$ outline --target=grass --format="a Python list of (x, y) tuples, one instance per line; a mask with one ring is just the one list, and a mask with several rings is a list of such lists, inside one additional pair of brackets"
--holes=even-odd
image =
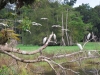
[[(79, 51), (81, 49), (77, 48), (79, 47), (75, 45), (73, 46), (48, 46), (44, 51), (44, 52), (48, 53), (52, 53), (51, 54), (53, 53), (62, 52), (68, 52)], [(90, 42), (86, 44), (84, 48), (84, 50), (100, 50), (100, 42)], [(36, 50), (42, 46), (39, 46), (27, 45), (28, 46), (20, 44), (16, 47), (19, 48), (22, 50), (30, 51), (35, 50)], [(81, 42), (81, 44), (82, 44), (82, 43)]]
[[(9, 57), (4, 55), (5, 54), (1, 54), (0, 57), (1, 55), (0, 62), (0, 67), (4, 67), (0, 69), (0, 75), (1, 75), (2, 72), (2, 75), (9, 75), (7, 74), (12, 75), (38, 75), (38, 71), (39, 72), (42, 74), (43, 71), (44, 74), (43, 75), (55, 75), (54, 72), (55, 71), (52, 71), (52, 70), (49, 65), (45, 62), (31, 63), (29, 64), (27, 69), (25, 69), (26, 63), (24, 63), (18, 62), (18, 66), (16, 63), (16, 61), (14, 61), (14, 62), (10, 67), (9, 64), (11, 64), (13, 59)], [(77, 47), (79, 46), (73, 45), (75, 46), (50, 46), (46, 47), (43, 51), (44, 55), (48, 57), (58, 53), (66, 53), (75, 52), (81, 50)], [(71, 60), (70, 56), (69, 58), (63, 58), (57, 59), (53, 59), (54, 61), (60, 64), (63, 63), (62, 65), (67, 68), (72, 68), (77, 70), (81, 68), (78, 66), (76, 65), (78, 65), (76, 61), (76, 63), (67, 63), (67, 61)], [(81, 64), (83, 68), (87, 67), (91, 69), (93, 69), (91, 68), (97, 66), (98, 65), (94, 64), (95, 62), (99, 62), (100, 61), (98, 57), (97, 59), (88, 59), (84, 61), (82, 61), (82, 64)], [(100, 50), (100, 43), (98, 42), (89, 42), (89, 44), (88, 42), (84, 48), (84, 50)], [(18, 48), (22, 49), (20, 50), (31, 51), (36, 50), (42, 46), (39, 46), (27, 45), (28, 46), (20, 44), (16, 47)], [(37, 57), (38, 56), (37, 54), (33, 55), (27, 55), (29, 56), (25, 55), (21, 56), (19, 53), (18, 57), (29, 59), (33, 59)], [(50, 74), (45, 74), (45, 73), (49, 73)], [(52, 72), (53, 72), (53, 74), (51, 74)], [(93, 64), (91, 65), (92, 62)], [(13, 68), (15, 69), (10, 69)], [(55, 67), (57, 67), (56, 65)], [(57, 69), (59, 69), (58, 67)]]
[(21, 48), (19, 49), (24, 50), (30, 51), (35, 50), (39, 48), (39, 46), (27, 45), (18, 44), (17, 48)]

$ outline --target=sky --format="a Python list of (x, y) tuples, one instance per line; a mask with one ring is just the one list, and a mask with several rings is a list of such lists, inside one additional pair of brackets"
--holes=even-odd
[(83, 4), (89, 3), (90, 7), (94, 8), (96, 6), (100, 4), (100, 0), (77, 0), (76, 5), (75, 3), (74, 7), (77, 7), (83, 3), (85, 3)]
[[(100, 0), (77, 0), (75, 4), (74, 3), (74, 7), (78, 7), (78, 6), (83, 4), (81, 3), (88, 4), (90, 5), (90, 7), (94, 8), (95, 6), (100, 5)], [(50, 0), (53, 1), (58, 1), (63, 2), (65, 0)]]

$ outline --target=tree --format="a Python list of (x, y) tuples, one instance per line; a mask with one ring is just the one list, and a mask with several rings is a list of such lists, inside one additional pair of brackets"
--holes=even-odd
[(35, 0), (0, 0), (0, 10), (5, 7), (8, 2), (12, 3), (16, 2), (17, 4), (17, 8), (19, 8), (23, 6), (24, 4), (24, 3), (28, 5), (28, 4), (32, 4)]
[(72, 37), (73, 41), (74, 42), (78, 42), (83, 40), (85, 35), (89, 32), (87, 31), (92, 28), (92, 25), (90, 24), (86, 24), (83, 22), (82, 17), (78, 12), (73, 12), (75, 13), (70, 14), (69, 21), (69, 29), (71, 32), (70, 33)]
[[(61, 16), (62, 12), (64, 16), (63, 19), (64, 19), (63, 21), (64, 27), (66, 23), (66, 12), (67, 14), (66, 9), (70, 10), (69, 11), (68, 18), (68, 30), (69, 35), (72, 39), (72, 41), (73, 43), (80, 42), (83, 38), (84, 35), (89, 28), (91, 28), (91, 23), (89, 23), (85, 24), (82, 20), (82, 17), (79, 12), (76, 11), (71, 7), (67, 5), (59, 5), (58, 7), (58, 4), (54, 3), (55, 5), (50, 4), (48, 1), (44, 0), (42, 4), (42, 0), (38, 6), (35, 6), (38, 8), (29, 8), (31, 7), (26, 8), (22, 8), (22, 11), (26, 13), (22, 13), (21, 15), (23, 22), (21, 24), (23, 25), (19, 25), (22, 30), (25, 31), (26, 35), (28, 34), (27, 39), (23, 40), (31, 44), (36, 45), (40, 43), (40, 40), (42, 40), (42, 37), (47, 36), (48, 36), (48, 39), (46, 43), (38, 49), (36, 50), (28, 51), (24, 51), (19, 49), (13, 48), (15, 47), (10, 47), (9, 44), (1, 45), (0, 46), (0, 52), (9, 56), (13, 58), (13, 60), (17, 62), (18, 64), (18, 61), (24, 63), (32, 63), (43, 62), (47, 62), (54, 71), (56, 75), (66, 75), (70, 73), (68, 72), (71, 72), (75, 74), (79, 75), (79, 72), (78, 72), (72, 68), (71, 69), (72, 64), (71, 66), (72, 62), (75, 66), (76, 63), (79, 67), (75, 67), (75, 68), (79, 68), (77, 69), (78, 71), (80, 66), (81, 70), (86, 73), (82, 66), (82, 64), (85, 59), (91, 58), (96, 58), (100, 57), (99, 51), (95, 50), (85, 51), (83, 49), (84, 49), (84, 45), (90, 41), (91, 39), (85, 42), (85, 44), (83, 44), (82, 48), (83, 51), (79, 51), (68, 54), (64, 53), (61, 54), (61, 52), (55, 55), (55, 54), (50, 55), (50, 58), (49, 55), (45, 56), (43, 52), (43, 50), (47, 47), (51, 40), (54, 34), (53, 32), (50, 36), (49, 37), (49, 33), (51, 33), (52, 31), (56, 33), (58, 35), (57, 39), (59, 36), (59, 41), (61, 38), (61, 28), (57, 29), (53, 29), (52, 26), (52, 24), (57, 24), (57, 23), (61, 25)], [(16, 55), (18, 54), (23, 55), (31, 55), (33, 59), (23, 58)], [(31, 21), (32, 22), (35, 21), (35, 23), (40, 23), (43, 25), (40, 27), (36, 27), (33, 25), (31, 25)], [(57, 58), (65, 58), (65, 62), (59, 61), (61, 62), (57, 63), (56, 59), (60, 60)], [(7, 67), (9, 68), (9, 66), (11, 71), (12, 67), (12, 64), (15, 62), (11, 61), (11, 63), (9, 60), (10, 64), (8, 63)], [(29, 29), (32, 33), (31, 38), (29, 38), (29, 33), (24, 30)], [(95, 68), (95, 70), (97, 74), (98, 75), (98, 71), (99, 72), (97, 68)], [(46, 18), (46, 20), (41, 20), (42, 17)], [(46, 6), (42, 6), (45, 1)], [(96, 54), (92, 55), (91, 54), (92, 52)], [(96, 62), (97, 65), (100, 62)], [(0, 70), (1, 73), (2, 69), (2, 67)], [(2, 35), (1, 33), (0, 37)], [(36, 56), (36, 57), (33, 56), (37, 55)], [(25, 66), (26, 68), (28, 67), (26, 66)], [(53, 7), (56, 6), (55, 8)], [(65, 65), (66, 67), (63, 66)], [(33, 68), (32, 71), (33, 73)], [(18, 53), (16, 54), (14, 53)], [(67, 62), (66, 60), (67, 58)], [(39, 71), (41, 70), (37, 70)], [(86, 71), (88, 71), (87, 69)], [(41, 72), (37, 72), (39, 73)], [(94, 65), (94, 62), (93, 63)], [(69, 64), (71, 65), (68, 65)], [(90, 73), (90, 70), (89, 71)]]
[[(99, 55), (99, 51), (97, 50), (87, 50), (89, 51), (83, 50), (86, 43), (87, 43), (91, 40), (89, 40), (83, 44), (82, 48), (83, 46), (83, 49), (80, 51), (74, 52), (67, 54), (69, 53), (65, 54), (67, 53), (63, 54), (65, 53), (61, 54), (61, 53), (56, 55), (50, 56), (52, 57), (46, 56), (45, 57), (43, 53), (42, 55), (44, 49), (48, 46), (48, 44), (53, 36), (53, 32), (49, 37), (49, 38), (45, 44), (38, 49), (36, 50), (28, 51), (24, 51), (19, 49), (13, 48), (8, 46), (8, 44), (4, 45), (0, 45), (0, 52), (12, 58), (9, 59), (13, 61), (7, 61), (9, 62), (5, 61), (8, 63), (4, 66), (9, 66), (8, 69), (9, 67), (11, 71), (12, 70), (11, 68), (14, 63), (14, 66), (17, 62), (17, 67), (21, 65), (20, 64), (22, 63), (18, 64), (20, 62), (25, 63), (27, 63), (26, 66), (23, 66), (27, 69), (24, 72), (24, 74), (28, 74), (25, 72), (29, 71), (27, 70), (28, 68), (28, 64), (32, 63), (45, 62), (50, 66), (56, 75), (66, 75), (70, 73), (77, 74), (77, 75), (82, 73), (82, 71), (84, 75), (84, 73), (89, 74), (90, 72), (90, 68), (89, 71), (86, 69), (86, 65), (85, 67), (85, 69), (83, 65), (92, 63), (93, 64), (97, 64), (98, 62), (99, 61), (95, 62), (97, 61), (93, 60), (100, 57)], [(16, 55), (16, 54), (20, 54), (20, 56), (23, 55), (31, 55), (32, 57), (32, 59), (23, 58)], [(98, 75), (99, 71), (98, 73), (99, 70), (97, 66), (96, 68), (95, 66), (91, 69), (96, 71), (96, 75)], [(68, 59), (63, 61), (64, 62), (60, 61), (60, 62), (56, 61), (58, 58), (58, 60), (61, 58), (62, 59)], [(32, 71), (33, 73), (32, 74), (36, 72), (34, 70), (31, 65)], [(4, 67), (0, 69), (1, 71), (3, 68), (7, 68), (5, 67)], [(78, 70), (79, 70), (80, 68), (81, 72), (77, 71)], [(42, 71), (38, 70), (39, 73)], [(89, 61), (87, 61), (85, 60), (89, 59)], [(75, 70), (76, 67), (79, 68)], [(34, 55), (36, 55), (35, 59), (34, 56)], [(4, 72), (7, 71), (6, 69)], [(94, 74), (94, 73), (95, 72), (91, 73)], [(72, 68), (70, 67), (73, 66)], [(19, 67), (18, 70), (20, 69)], [(8, 74), (10, 73), (9, 71)], [(91, 57), (91, 61), (90, 59)], [(38, 53), (40, 54), (37, 54)]]
[(92, 16), (90, 20), (94, 26), (94, 30), (98, 38), (100, 38), (99, 35), (100, 37), (100, 18), (99, 18), (100, 16), (99, 11), (100, 13), (99, 7), (100, 9), (100, 5), (99, 5), (95, 7), (94, 7), (92, 11)]
[(90, 7), (89, 4), (83, 4), (79, 6), (80, 7), (75, 8), (75, 10), (80, 12), (80, 14), (84, 17), (82, 18), (84, 23), (91, 23), (93, 27), (92, 28), (92, 29), (88, 31), (93, 32), (97, 35), (98, 39), (99, 37), (100, 33), (99, 35), (100, 29), (99, 31), (99, 26), (100, 22), (99, 24), (100, 20), (99, 18), (100, 16), (99, 11), (100, 13), (99, 8), (99, 6), (97, 6), (93, 8)]
[[(33, 4), (37, 5), (38, 6), (34, 6), (37, 8), (33, 8), (33, 6), (25, 7), (27, 6), (25, 6), (21, 8), (20, 9), (22, 13), (20, 16), (22, 16), (22, 19), (24, 19), (23, 16), (27, 16), (31, 21), (32, 22), (39, 23), (43, 26), (39, 26), (31, 25), (30, 29), (31, 33), (28, 37), (26, 36), (28, 38), (29, 38), (30, 35), (30, 39), (31, 37), (30, 41), (31, 40), (33, 40), (29, 42), (29, 40), (28, 42), (29, 44), (38, 45), (36, 44), (41, 45), (42, 44), (42, 40), (46, 35), (48, 38), (48, 34), (52, 32), (53, 31), (57, 36), (58, 42), (60, 39), (60, 33), (58, 32), (60, 32), (59, 28), (54, 29), (52, 26), (52, 25), (57, 24), (58, 24), (57, 19), (57, 15), (55, 11), (56, 9), (57, 11), (56, 7), (57, 9), (59, 4), (57, 2), (53, 3), (51, 3), (47, 0), (42, 0), (44, 1), (40, 1)], [(40, 19), (43, 18), (48, 18), (44, 20), (45, 19)], [(25, 39), (27, 40), (23, 40), (26, 41), (28, 40), (28, 39)], [(39, 38), (40, 37), (42, 38)]]
[(69, 0), (71, 1), (67, 0), (64, 0), (64, 4), (68, 4), (69, 6), (73, 6), (76, 2), (78, 0)]
[(75, 8), (76, 11), (81, 12), (79, 13), (83, 16), (82, 19), (84, 23), (89, 23), (89, 18), (90, 20), (92, 13), (91, 15), (91, 10), (92, 8), (88, 5), (90, 4), (84, 4), (80, 5), (80, 6)]

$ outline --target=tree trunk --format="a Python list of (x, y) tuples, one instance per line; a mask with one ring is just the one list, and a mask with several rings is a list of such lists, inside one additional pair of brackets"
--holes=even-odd
[(63, 19), (63, 11), (62, 14), (62, 45), (65, 46), (66, 44), (65, 45), (64, 34), (64, 30)]

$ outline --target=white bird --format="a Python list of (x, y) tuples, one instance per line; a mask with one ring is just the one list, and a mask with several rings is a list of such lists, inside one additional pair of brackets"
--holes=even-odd
[(62, 27), (59, 25), (52, 25), (52, 27)]
[(7, 26), (9, 26), (7, 24), (1, 23), (0, 24), (0, 25)]
[(32, 24), (35, 24), (37, 22), (32, 22)]
[(92, 31), (91, 36), (92, 34), (92, 39), (94, 39), (94, 41), (96, 37)]
[(90, 51), (88, 51), (88, 55), (89, 57), (93, 56)]
[(49, 19), (47, 18), (40, 18), (44, 20)]
[(31, 34), (31, 31), (27, 29), (25, 30)]
[(88, 33), (87, 38), (87, 40), (89, 40), (91, 35), (91, 33)]
[(69, 29), (63, 29), (61, 30), (68, 31), (69, 31)]
[(40, 23), (32, 22), (32, 25), (41, 26), (42, 26)]
[(43, 40), (43, 44), (45, 44), (47, 40), (47, 37), (44, 37)]
[(83, 48), (81, 44), (77, 43), (77, 46), (81, 49), (79, 50), (83, 50)]
[(56, 34), (53, 34), (54, 43), (58, 44), (57, 43)]
[(53, 34), (54, 41), (56, 41), (56, 34)]
[(22, 20), (17, 20), (17, 22), (21, 23), (22, 22), (24, 21)]
[(53, 34), (53, 38), (55, 43), (57, 44), (56, 34)]
[(8, 43), (5, 43), (5, 47), (8, 47)]

